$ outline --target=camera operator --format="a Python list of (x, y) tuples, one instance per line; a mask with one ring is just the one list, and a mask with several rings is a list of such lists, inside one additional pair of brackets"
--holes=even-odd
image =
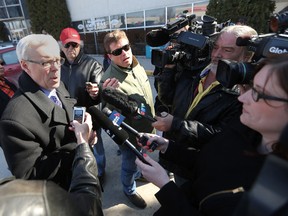
[[(250, 37), (258, 33), (249, 26), (236, 25), (226, 27), (217, 35), (212, 50), (211, 59), (211, 63), (199, 73), (189, 71), (189, 74), (185, 71), (179, 74), (176, 66), (166, 65), (162, 73), (157, 77), (158, 85), (158, 94), (159, 98), (164, 104), (172, 106), (171, 115), (162, 111), (161, 116), (156, 116), (157, 121), (152, 124), (157, 130), (164, 131), (164, 136), (180, 143), (196, 154), (201, 148), (206, 143), (215, 135), (221, 132), (225, 124), (233, 117), (240, 116), (241, 110), (241, 104), (237, 101), (238, 93), (231, 89), (224, 88), (216, 79), (217, 64), (219, 59), (227, 59), (242, 62), (250, 61), (252, 57), (252, 52), (248, 51), (247, 47), (240, 47), (236, 45), (236, 41), (237, 37)], [(168, 151), (164, 154), (160, 153), (160, 162), (165, 168), (174, 173), (176, 184), (180, 185), (191, 178), (191, 170), (194, 167), (192, 162), (185, 167), (177, 165), (177, 161), (171, 159), (173, 153)]]

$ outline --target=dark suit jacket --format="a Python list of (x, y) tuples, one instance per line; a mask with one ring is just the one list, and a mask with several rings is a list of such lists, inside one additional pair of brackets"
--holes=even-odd
[(72, 119), (73, 107), (76, 101), (70, 97), (62, 82), (57, 90), (58, 95), (63, 105), (63, 109), (55, 104), (44, 94), (36, 83), (24, 72), (19, 79), (19, 88), (11, 100), (3, 114), (0, 123), (0, 141), (10, 170), (16, 178), (31, 179), (49, 179), (54, 181), (66, 189), (69, 187), (71, 176), (71, 167), (74, 156), (74, 152), (76, 145), (76, 139), (74, 132), (68, 131), (69, 123)]
[[(2, 115), (2, 114), (10, 99), (10, 98), (7, 94), (0, 90), (0, 102), (1, 100), (0, 107), (0, 119)], [(6, 78), (5, 81), (5, 82), (12, 90), (16, 91), (17, 88), (16, 87), (13, 83), (9, 82)]]

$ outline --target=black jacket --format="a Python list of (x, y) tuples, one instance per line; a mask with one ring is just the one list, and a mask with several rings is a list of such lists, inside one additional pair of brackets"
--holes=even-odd
[(72, 64), (69, 63), (66, 57), (62, 51), (61, 56), (65, 58), (65, 63), (61, 67), (61, 80), (65, 85), (66, 88), (70, 94), (71, 97), (77, 99), (77, 106), (83, 106), (87, 108), (93, 105), (100, 103), (100, 97), (97, 97), (95, 101), (90, 97), (86, 89), (85, 83), (87, 82), (98, 83), (99, 85), (102, 76), (104, 72), (101, 64), (95, 59), (83, 53), (82, 48), (79, 54)]
[[(179, 215), (183, 216), (188, 215), (225, 216), (232, 215), (242, 196), (244, 191), (249, 190), (253, 184), (261, 168), (266, 156), (257, 154), (257, 147), (261, 141), (261, 135), (255, 131), (245, 126), (236, 117), (235, 121), (229, 123), (225, 129), (206, 144), (196, 156), (194, 171), (191, 180), (184, 184), (179, 188), (172, 182), (169, 183), (162, 187), (156, 195), (156, 197), (161, 204), (161, 208), (157, 211), (155, 215)], [(183, 164), (187, 163), (190, 159), (189, 153), (184, 149), (178, 148), (171, 143), (171, 149), (173, 148), (175, 159), (181, 160)]]
[(64, 188), (68, 189), (71, 178), (71, 167), (74, 156), (74, 150), (76, 146), (76, 138), (74, 132), (69, 130), (70, 121), (72, 120), (73, 107), (75, 103), (75, 99), (71, 99), (62, 82), (56, 90), (59, 98), (62, 102), (63, 108), (56, 105), (49, 99), (35, 82), (31, 78), (27, 73), (22, 73), (19, 79), (19, 87), (2, 115), (0, 123), (0, 142), (8, 164), (9, 168), (15, 177), (25, 179), (45, 179), (52, 180), (59, 184)]
[(10, 178), (4, 179), (0, 182), (0, 207), (2, 215), (19, 215), (23, 216), (34, 215), (36, 209), (41, 215), (78, 216), (84, 216), (88, 215), (99, 216), (103, 216), (101, 200), (101, 193), (99, 183), (97, 176), (97, 167), (95, 159), (88, 144), (84, 143), (76, 147), (72, 171), (73, 175), (69, 191), (69, 193), (61, 188), (53, 182), (44, 180), (43, 181), (37, 180), (24, 180), (16, 179), (14, 180)]
[[(166, 70), (160, 75), (163, 77), (158, 80), (159, 99), (166, 104), (171, 103), (172, 109), (171, 113), (174, 117), (170, 131), (165, 133), (165, 137), (174, 140), (179, 144), (189, 149), (193, 148), (196, 152), (200, 150), (204, 144), (208, 142), (212, 137), (221, 132), (224, 126), (234, 117), (240, 116), (242, 106), (238, 99), (238, 93), (229, 89), (225, 88), (220, 84), (214, 87), (208, 94), (204, 96), (188, 116), (186, 119), (185, 115), (194, 98), (194, 92), (197, 87), (200, 80), (200, 76), (199, 73), (191, 74), (182, 73), (180, 77), (176, 79), (175, 71), (171, 70)], [(161, 163), (167, 169), (185, 178), (190, 178), (190, 170), (194, 168), (187, 165), (185, 169), (177, 164), (169, 162), (169, 157), (160, 153)]]

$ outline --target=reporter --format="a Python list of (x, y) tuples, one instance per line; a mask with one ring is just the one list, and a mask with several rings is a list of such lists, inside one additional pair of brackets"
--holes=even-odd
[[(136, 158), (136, 163), (141, 169), (144, 177), (159, 187), (160, 191), (155, 196), (161, 204), (161, 208), (153, 215), (206, 215), (210, 216), (215, 215), (232, 215), (240, 199), (245, 191), (249, 190), (262, 167), (267, 155), (274, 154), (286, 159), (288, 159), (288, 151), (278, 141), (280, 137), (281, 133), (288, 122), (288, 89), (287, 85), (288, 79), (288, 67), (287, 54), (279, 54), (268, 58), (263, 61), (257, 69), (253, 80), (253, 84), (252, 88), (237, 98), (243, 104), (242, 113), (240, 119), (235, 117), (223, 131), (203, 147), (197, 156), (192, 180), (182, 185), (181, 188), (177, 187), (174, 182), (170, 181), (165, 173), (164, 169), (146, 155), (146, 159), (152, 166), (147, 166)], [(175, 158), (181, 157), (182, 162), (191, 160), (188, 156), (188, 151), (177, 144), (157, 136), (153, 136), (148, 140), (148, 145), (155, 139), (159, 144), (158, 149), (166, 154), (173, 149)]]
[[(217, 134), (221, 133), (223, 129), (232, 118), (241, 114), (241, 105), (237, 99), (239, 93), (233, 90), (223, 87), (216, 79), (216, 73), (219, 59), (227, 59), (239, 62), (249, 62), (254, 54), (245, 47), (236, 46), (236, 41), (238, 37), (250, 37), (258, 34), (255, 30), (248, 26), (234, 26), (224, 27), (218, 35), (214, 42), (211, 53), (211, 63), (201, 71), (179, 71), (177, 66), (173, 68), (165, 68), (162, 73), (158, 78), (158, 95), (160, 100), (166, 105), (172, 107), (171, 112), (166, 116), (156, 116), (157, 121), (151, 125), (157, 129), (163, 131), (166, 138), (174, 140), (190, 149), (194, 148), (195, 152), (195, 156), (204, 145)], [(175, 182), (179, 185), (191, 178), (190, 171), (194, 167), (192, 162), (191, 167), (185, 166), (185, 170), (176, 160), (172, 162), (170, 158), (160, 154), (160, 162), (165, 168), (174, 173)]]

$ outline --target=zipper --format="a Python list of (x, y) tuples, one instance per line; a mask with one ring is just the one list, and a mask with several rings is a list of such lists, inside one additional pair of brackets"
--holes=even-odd
[(238, 188), (227, 190), (218, 191), (208, 195), (202, 199), (199, 203), (199, 209), (201, 209), (201, 205), (210, 198), (214, 196), (220, 195), (223, 194), (233, 193), (234, 194), (238, 193), (243, 192), (245, 191), (243, 187), (238, 187)]

